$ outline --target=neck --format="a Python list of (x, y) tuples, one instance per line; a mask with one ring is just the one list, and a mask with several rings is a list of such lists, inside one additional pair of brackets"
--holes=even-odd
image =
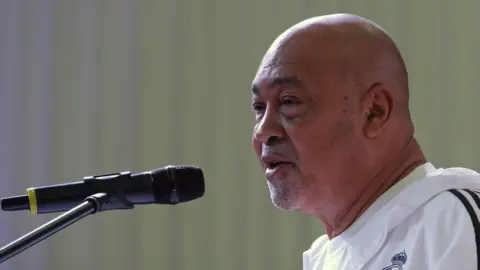
[(364, 181), (365, 185), (355, 194), (357, 197), (346, 204), (333, 214), (330, 219), (324, 215), (318, 213), (317, 217), (322, 220), (325, 225), (325, 229), (327, 234), (330, 239), (340, 234), (344, 231), (356, 220), (384, 193), (390, 188), (406, 176), (418, 166), (423, 164), (427, 161), (416, 140), (412, 137), (404, 147), (399, 152), (395, 157), (378, 169), (368, 181)]

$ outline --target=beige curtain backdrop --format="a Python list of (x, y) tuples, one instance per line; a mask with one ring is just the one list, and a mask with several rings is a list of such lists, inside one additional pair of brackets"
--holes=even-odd
[[(477, 13), (480, 8), (480, 1), (417, 1), (413, 0), (367, 1), (312, 0), (308, 1), (226, 0), (78, 1), (48, 0), (40, 1), (0, 0), (0, 197), (21, 194), (29, 187), (77, 181), (84, 176), (129, 170), (138, 172), (174, 164), (190, 164), (200, 166), (207, 177), (205, 198), (178, 206), (142, 206), (128, 211), (106, 212), (88, 217), (0, 265), (0, 269), (105, 269), (128, 270), (137, 269), (262, 270), (271, 269), (282, 270), (301, 269), (301, 254), (323, 231), (321, 223), (312, 217), (278, 210), (271, 204), (264, 178), (252, 149), (250, 137), (253, 124), (250, 101), (250, 85), (261, 57), (275, 37), (292, 24), (309, 17), (336, 12), (352, 12), (374, 20), (385, 28), (397, 42), (407, 62), (411, 81), (411, 105), (418, 138), (429, 158), (437, 167), (462, 166), (480, 170), (479, 120), (480, 42)], [(56, 214), (31, 216), (26, 212), (1, 212), (0, 217), (0, 242), (2, 246), (56, 216)]]

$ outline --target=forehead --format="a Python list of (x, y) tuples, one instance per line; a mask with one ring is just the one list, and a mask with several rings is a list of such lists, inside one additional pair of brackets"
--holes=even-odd
[(275, 79), (273, 78), (282, 77), (292, 76), (303, 77), (308, 73), (304, 64), (298, 61), (279, 61), (275, 63), (266, 63), (262, 62), (258, 69), (255, 77), (253, 81), (255, 83), (259, 83)]
[(262, 59), (252, 84), (259, 89), (268, 89), (268, 85), (278, 78), (291, 77), (296, 77), (307, 91), (316, 91), (320, 89), (324, 92), (338, 84), (343, 75), (342, 67), (344, 62), (342, 57), (338, 57), (338, 45), (333, 47), (333, 43), (328, 41), (315, 35), (305, 35), (301, 32), (294, 35), (280, 38), (273, 43)]
[(274, 42), (264, 55), (259, 66), (257, 73), (257, 77), (263, 77), (282, 76), (287, 75), (284, 73), (296, 73), (308, 69), (312, 69), (314, 64), (319, 64), (315, 59), (316, 57), (312, 49), (307, 47), (308, 43), (292, 40), (285, 39), (283, 40)]
[(314, 49), (313, 42), (303, 39), (296, 37), (298, 38), (283, 39), (274, 42), (264, 55), (258, 68), (254, 82), (258, 82), (267, 79), (271, 79), (276, 77), (293, 76), (301, 77), (303, 81), (308, 77), (314, 75), (318, 77), (322, 75), (322, 68), (328, 60), (325, 59), (324, 50), (318, 47)]
[(279, 63), (270, 65), (260, 66), (254, 79), (252, 83), (252, 90), (253, 94), (258, 95), (263, 89), (267, 89), (282, 86), (293, 86), (297, 88), (302, 88), (304, 84), (308, 78), (306, 71), (302, 69), (301, 65), (293, 63)]
[(328, 67), (329, 60), (321, 57), (316, 57), (308, 52), (295, 52), (291, 50), (283, 53), (279, 50), (269, 50), (262, 59), (252, 83), (252, 89), (265, 90), (277, 86), (294, 86), (299, 89), (304, 90), (308, 92), (320, 89), (326, 90), (333, 81), (335, 74), (332, 67)]
[(308, 67), (308, 62), (303, 59), (299, 54), (287, 49), (285, 45), (281, 45), (279, 46), (272, 46), (264, 56), (259, 66), (255, 77), (253, 81), (253, 84), (260, 87), (270, 83), (277, 78), (294, 76), (300, 79), (305, 79)]

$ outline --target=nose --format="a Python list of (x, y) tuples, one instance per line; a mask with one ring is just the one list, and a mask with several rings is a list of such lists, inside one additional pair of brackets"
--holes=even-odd
[(255, 140), (264, 144), (270, 144), (275, 141), (283, 138), (285, 134), (283, 127), (280, 122), (276, 113), (272, 110), (267, 108), (263, 116), (259, 122), (255, 125), (253, 138), (254, 136), (254, 141)]

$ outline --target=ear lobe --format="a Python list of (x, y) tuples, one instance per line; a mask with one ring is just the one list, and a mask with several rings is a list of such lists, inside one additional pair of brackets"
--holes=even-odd
[(379, 135), (386, 125), (391, 115), (393, 103), (393, 99), (391, 93), (381, 84), (376, 84), (365, 94), (364, 101), (365, 115), (366, 115), (364, 123), (364, 133), (367, 137), (372, 139)]

